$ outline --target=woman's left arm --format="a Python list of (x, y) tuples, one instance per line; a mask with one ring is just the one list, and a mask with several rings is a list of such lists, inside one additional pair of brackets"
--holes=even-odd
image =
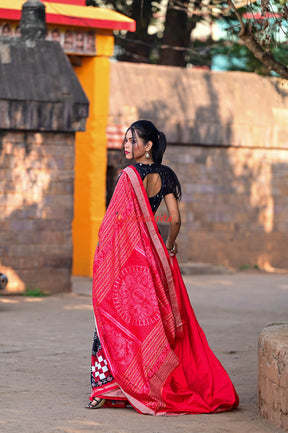
[(171, 251), (171, 253), (176, 254), (178, 249), (177, 245), (175, 242), (181, 226), (181, 217), (178, 204), (178, 200), (176, 198), (173, 193), (168, 193), (164, 198), (167, 209), (169, 216), (169, 227), (168, 236), (166, 241), (166, 245), (167, 249)]

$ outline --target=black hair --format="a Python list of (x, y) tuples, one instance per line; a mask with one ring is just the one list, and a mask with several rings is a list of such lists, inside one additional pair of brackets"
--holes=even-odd
[(133, 138), (135, 138), (135, 131), (137, 131), (138, 136), (146, 143), (149, 141), (151, 141), (153, 145), (152, 148), (152, 158), (155, 163), (161, 164), (162, 160), (166, 147), (167, 143), (165, 134), (159, 131), (151, 121), (145, 120), (138, 120), (131, 124), (131, 125), (126, 132), (125, 137), (129, 130), (131, 130)]

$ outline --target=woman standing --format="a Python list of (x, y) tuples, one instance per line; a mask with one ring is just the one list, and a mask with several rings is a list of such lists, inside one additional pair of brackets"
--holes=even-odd
[[(219, 412), (236, 408), (240, 401), (226, 372), (211, 350), (193, 312), (176, 258), (177, 248), (176, 239), (181, 225), (178, 201), (181, 197), (181, 188), (176, 175), (170, 168), (161, 164), (166, 145), (166, 138), (150, 121), (140, 120), (129, 126), (124, 139), (124, 149), (127, 160), (136, 160), (136, 165), (128, 167), (121, 172), (112, 198), (99, 231), (99, 241), (95, 255), (93, 274), (93, 303), (97, 328), (93, 344), (91, 373), (92, 393), (87, 408), (94, 409), (104, 406), (124, 406), (130, 403), (139, 413), (156, 415)], [(156, 225), (154, 215), (163, 198), (168, 212), (169, 229), (166, 247)]]

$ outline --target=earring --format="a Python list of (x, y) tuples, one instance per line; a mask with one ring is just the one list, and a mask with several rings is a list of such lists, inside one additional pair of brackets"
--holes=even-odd
[(148, 151), (147, 151), (145, 155), (146, 159), (150, 159), (150, 155)]

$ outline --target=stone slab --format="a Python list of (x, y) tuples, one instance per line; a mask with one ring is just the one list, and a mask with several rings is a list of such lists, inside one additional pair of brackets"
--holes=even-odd
[(273, 323), (264, 328), (260, 335), (258, 349), (258, 392), (260, 412), (264, 417), (286, 431), (288, 431), (288, 341), (288, 322), (282, 322), (278, 323)]

